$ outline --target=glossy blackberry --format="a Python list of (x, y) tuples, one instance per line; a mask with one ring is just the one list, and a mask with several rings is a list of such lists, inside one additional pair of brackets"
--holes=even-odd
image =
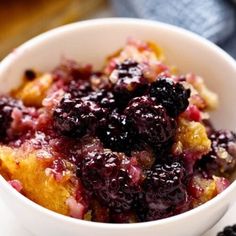
[(88, 80), (82, 80), (74, 81), (76, 80), (72, 80), (68, 82), (69, 83), (65, 85), (65, 92), (70, 93), (72, 97), (79, 98), (88, 95), (90, 91), (91, 93), (91, 88), (90, 84)]
[(104, 147), (112, 149), (112, 151), (118, 151), (128, 153), (131, 149), (132, 145), (135, 141), (135, 136), (125, 115), (120, 115), (117, 111), (113, 111), (109, 116), (107, 120), (97, 129), (97, 134), (99, 138), (100, 138), (104, 145)]
[(111, 109), (115, 108), (115, 99), (113, 93), (104, 89), (101, 90), (92, 92), (87, 95), (88, 96), (83, 97), (83, 100), (92, 101), (96, 102), (97, 103), (102, 107), (106, 108)]
[(74, 137), (81, 137), (90, 132), (94, 131), (98, 123), (105, 117), (106, 113), (105, 109), (99, 107), (96, 103), (89, 101), (84, 101), (78, 98), (72, 98), (70, 94), (65, 94), (65, 95), (56, 108), (53, 113), (53, 118), (55, 130), (59, 132), (64, 135)]
[(115, 212), (121, 212), (130, 210), (133, 204), (135, 191), (134, 186), (131, 185), (131, 180), (129, 176), (125, 170), (121, 166), (121, 161), (118, 156), (114, 153), (108, 152), (103, 153), (91, 153), (84, 158), (80, 167), (77, 171), (77, 176), (80, 177), (85, 187), (92, 193), (93, 193), (102, 204), (108, 207)]
[(4, 138), (6, 135), (7, 130), (10, 126), (12, 120), (11, 115), (14, 107), (19, 108), (21, 109), (23, 106), (22, 102), (14, 99), (10, 97), (5, 96), (1, 96), (0, 99), (0, 139)]
[(189, 104), (188, 98), (190, 97), (190, 89), (185, 89), (181, 83), (175, 83), (172, 79), (164, 77), (163, 77), (156, 79), (158, 80), (151, 84), (150, 94), (151, 96), (156, 98), (157, 102), (164, 106), (168, 113), (171, 117), (176, 117), (181, 113), (185, 111)]
[(171, 161), (173, 162), (158, 164), (154, 165), (152, 169), (146, 172), (146, 177), (143, 183), (143, 196), (141, 197), (144, 207), (140, 209), (141, 214), (140, 215), (142, 220), (147, 221), (155, 220), (163, 218), (176, 214), (177, 211), (181, 211), (180, 207), (185, 205), (187, 201), (187, 193), (185, 183), (185, 170), (181, 162), (177, 161)]
[(208, 154), (203, 157), (199, 163), (199, 166), (205, 169), (212, 174), (225, 174), (229, 173), (234, 170), (234, 169), (236, 165), (236, 134), (230, 131), (221, 130), (219, 131), (212, 132), (212, 133), (209, 137), (211, 141), (211, 150)]
[(132, 124), (140, 139), (145, 140), (145, 142), (158, 145), (158, 144), (167, 142), (169, 140), (175, 135), (176, 129), (176, 124), (175, 120), (167, 115), (165, 109), (160, 105), (156, 105), (152, 98), (145, 96), (141, 96), (143, 97), (138, 97), (131, 100), (124, 112), (127, 117), (128, 121)]
[(232, 226), (229, 226), (225, 227), (223, 231), (218, 233), (217, 236), (236, 236), (236, 224)]
[(114, 92), (118, 102), (121, 106), (127, 104), (131, 98), (144, 94), (148, 87), (146, 79), (144, 78), (141, 65), (136, 62), (137, 61), (129, 60), (125, 60), (125, 61), (117, 66), (117, 67), (113, 72), (110, 77), (111, 80), (114, 84)]

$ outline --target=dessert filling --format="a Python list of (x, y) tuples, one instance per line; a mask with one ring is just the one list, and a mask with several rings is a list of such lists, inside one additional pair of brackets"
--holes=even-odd
[(102, 69), (97, 71), (89, 64), (80, 64), (73, 60), (67, 59), (51, 71), (44, 73), (31, 68), (25, 71), (22, 85), (11, 93), (0, 96), (0, 174), (18, 191), (33, 201), (53, 211), (76, 218), (91, 221), (113, 223), (131, 223), (158, 220), (188, 211), (210, 200), (229, 186), (236, 167), (236, 134), (227, 130), (216, 130), (211, 122), (209, 111), (217, 108), (218, 96), (207, 88), (202, 78), (192, 73), (180, 74), (175, 67), (167, 65), (163, 52), (155, 43), (129, 39), (124, 47), (107, 58)]

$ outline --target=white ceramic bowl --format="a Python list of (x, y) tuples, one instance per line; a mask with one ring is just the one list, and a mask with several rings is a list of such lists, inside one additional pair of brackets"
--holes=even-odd
[[(33, 39), (16, 49), (0, 63), (0, 93), (4, 93), (17, 86), (25, 69), (32, 67), (42, 71), (48, 71), (58, 64), (62, 57), (68, 57), (83, 62), (89, 62), (97, 66), (101, 66), (106, 56), (123, 45), (129, 35), (144, 40), (154, 40), (163, 48), (170, 63), (177, 65), (184, 72), (192, 71), (204, 77), (209, 87), (219, 94), (221, 103), (219, 108), (212, 116), (217, 127), (227, 128), (235, 130), (236, 110), (234, 106), (236, 86), (236, 63), (230, 56), (208, 41), (194, 34), (179, 28), (165, 24), (145, 20), (127, 19), (103, 19), (82, 22), (61, 27), (41, 35)], [(236, 182), (232, 183), (230, 187), (212, 200), (197, 208), (180, 215), (157, 221), (133, 224), (109, 224), (89, 222), (70, 218), (50, 211), (29, 200), (17, 192), (0, 176), (0, 196), (8, 205), (22, 224), (36, 235), (65, 236), (95, 236), (128, 236), (132, 235), (139, 236), (147, 235), (152, 236), (188, 236), (200, 235), (216, 223), (225, 213), (236, 195)]]

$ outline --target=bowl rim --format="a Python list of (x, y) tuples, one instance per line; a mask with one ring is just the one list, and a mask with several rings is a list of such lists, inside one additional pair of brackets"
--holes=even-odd
[[(38, 44), (43, 43), (48, 39), (64, 33), (64, 32), (77, 30), (80, 28), (94, 27), (98, 26), (111, 25), (114, 27), (116, 25), (133, 25), (142, 27), (147, 26), (147, 27), (160, 28), (172, 31), (190, 40), (194, 40), (198, 44), (200, 44), (215, 53), (218, 57), (222, 57), (236, 72), (236, 61), (228, 54), (216, 45), (204, 38), (196, 34), (182, 28), (164, 23), (150, 20), (130, 18), (104, 18), (100, 19), (95, 19), (82, 21), (58, 27), (37, 36), (24, 43), (15, 49), (2, 60), (0, 64), (0, 76), (6, 67), (10, 66), (16, 57), (16, 51), (17, 55), (23, 53), (27, 49), (33, 47)], [(26, 205), (31, 208), (57, 220), (72, 224), (93, 227), (111, 229), (136, 229), (154, 226), (160, 226), (178, 221), (183, 220), (203, 211), (214, 207), (218, 203), (228, 196), (236, 189), (236, 181), (233, 182), (227, 189), (209, 201), (198, 207), (177, 215), (163, 219), (153, 221), (136, 223), (115, 224), (109, 223), (104, 223), (88, 221), (74, 218), (57, 213), (42, 206), (32, 201), (11, 187), (5, 179), (0, 174), (0, 185), (2, 185), (8, 193), (19, 199), (21, 203)]]

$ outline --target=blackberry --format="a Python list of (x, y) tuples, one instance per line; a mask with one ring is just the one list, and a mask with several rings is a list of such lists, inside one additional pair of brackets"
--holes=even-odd
[(120, 115), (117, 111), (113, 111), (109, 116), (107, 120), (97, 129), (97, 134), (99, 138), (100, 138), (104, 145), (104, 147), (112, 149), (112, 151), (118, 151), (127, 153), (131, 150), (132, 144), (134, 140), (135, 135), (134, 135), (125, 115)]
[(209, 137), (211, 141), (211, 151), (200, 160), (198, 164), (201, 168), (206, 169), (208, 173), (215, 174), (225, 174), (229, 173), (233, 171), (236, 165), (236, 134), (230, 131), (221, 130), (219, 131), (212, 132), (212, 133)]
[(232, 226), (228, 226), (223, 229), (223, 231), (218, 233), (217, 236), (236, 236), (236, 224)]
[(173, 161), (168, 163), (155, 164), (152, 169), (146, 172), (146, 177), (142, 185), (143, 189), (143, 195), (141, 195), (141, 201), (143, 202), (143, 206), (139, 212), (139, 216), (141, 216), (141, 220), (150, 221), (168, 217), (172, 215), (176, 214), (177, 210), (181, 212), (180, 206), (184, 207), (187, 202), (187, 194), (185, 182), (185, 170), (181, 162), (177, 161)]
[(117, 67), (113, 72), (110, 77), (111, 80), (115, 82), (114, 87), (114, 92), (118, 102), (120, 106), (124, 106), (128, 103), (131, 98), (142, 95), (144, 94), (148, 87), (147, 80), (144, 78), (141, 65), (139, 64), (135, 61), (129, 59), (118, 65), (117, 66)]
[(87, 95), (88, 96), (83, 97), (83, 100), (92, 101), (96, 102), (97, 103), (102, 107), (106, 108), (111, 109), (115, 108), (115, 99), (113, 93), (104, 89), (101, 90), (92, 92)]
[(104, 152), (106, 153), (100, 152), (91, 152), (86, 155), (83, 159), (81, 165), (77, 171), (77, 176), (82, 178), (82, 180), (84, 184), (89, 190), (95, 189), (99, 189), (104, 186), (102, 186), (102, 180), (106, 181), (106, 176), (108, 177), (107, 178), (115, 176), (117, 176), (120, 167), (121, 161), (116, 154), (109, 152)]
[(116, 212), (120, 213), (121, 212), (130, 210), (133, 204), (134, 199), (135, 189), (127, 172), (123, 169), (121, 165), (121, 161), (118, 156), (114, 153), (108, 152), (102, 153), (91, 153), (85, 156), (80, 166), (77, 171), (77, 175), (82, 181), (84, 185), (89, 191), (93, 193), (102, 204)]
[(58, 84), (59, 89), (63, 88), (65, 92), (69, 93), (74, 97), (80, 97), (85, 96), (92, 90), (91, 87), (90, 78), (92, 74), (92, 69), (90, 65), (80, 66), (76, 61), (70, 60), (65, 60), (61, 65), (56, 68), (55, 69), (52, 73), (55, 83)]
[(78, 98), (72, 98), (70, 94), (65, 94), (60, 103), (53, 112), (53, 116), (54, 128), (62, 134), (66, 136), (75, 137), (81, 137), (90, 132), (93, 132), (96, 128), (97, 124), (105, 117), (106, 111), (95, 103), (90, 101), (84, 101)]
[(72, 97), (80, 98), (81, 97), (86, 96), (90, 91), (91, 93), (91, 87), (89, 81), (85, 80), (81, 80), (75, 81), (76, 80), (72, 80), (68, 82), (68, 83), (65, 87), (65, 89), (64, 89), (66, 93), (70, 93)]
[(34, 80), (37, 76), (36, 72), (31, 69), (27, 69), (29, 70), (26, 70), (24, 74), (26, 79), (26, 80), (30, 81)]
[(151, 96), (156, 98), (157, 102), (164, 106), (168, 113), (171, 117), (176, 117), (181, 113), (185, 111), (189, 104), (188, 98), (190, 97), (190, 89), (185, 89), (181, 83), (175, 83), (172, 79), (164, 77), (160, 77), (155, 82), (151, 84), (150, 93)]
[(59, 80), (66, 82), (74, 80), (76, 81), (81, 80), (88, 80), (90, 77), (92, 73), (91, 66), (89, 65), (82, 66), (77, 63), (76, 61), (70, 60), (64, 60), (63, 63), (53, 70), (52, 75), (53, 73), (54, 80), (58, 81)]
[(207, 135), (210, 136), (214, 131), (215, 133), (215, 129), (212, 123), (209, 119), (203, 119), (202, 122), (206, 129)]
[(1, 96), (0, 99), (0, 139), (5, 138), (7, 130), (10, 126), (12, 120), (11, 115), (14, 107), (19, 108), (21, 109), (23, 106), (22, 102), (14, 99), (10, 97), (5, 96)]
[(158, 145), (156, 144), (164, 143), (171, 139), (175, 135), (176, 129), (176, 123), (174, 119), (168, 116), (164, 108), (160, 105), (156, 105), (152, 98), (145, 96), (141, 96), (143, 97), (138, 97), (131, 100), (124, 112), (127, 117), (128, 121), (132, 124), (138, 135), (140, 139), (144, 140), (148, 143)]

